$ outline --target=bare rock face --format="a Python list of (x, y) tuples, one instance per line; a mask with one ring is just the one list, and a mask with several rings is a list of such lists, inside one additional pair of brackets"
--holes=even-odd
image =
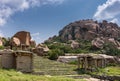
[(59, 56), (57, 60), (57, 61), (65, 63), (74, 62), (72, 61), (77, 61), (77, 56)]
[(14, 37), (13, 37), (11, 41), (12, 45), (15, 46), (20, 46), (20, 40), (18, 38)]
[(33, 52), (37, 54), (38, 56), (42, 56), (46, 55), (46, 54), (49, 50), (49, 49), (46, 45), (40, 44), (39, 43), (37, 47), (33, 49)]
[(120, 49), (120, 42), (119, 42), (113, 38), (108, 38), (98, 37), (100, 38), (95, 38), (94, 41), (93, 39), (91, 43), (93, 47), (100, 49), (102, 49), (104, 45), (104, 44), (108, 43), (113, 45), (111, 46), (114, 46), (114, 48)]
[(78, 39), (77, 40), (81, 39), (79, 40), (83, 39), (81, 40), (90, 40), (90, 41), (94, 39), (95, 38), (100, 37), (104, 37), (115, 38), (115, 39), (120, 37), (120, 29), (117, 24), (113, 23), (110, 22), (110, 23), (104, 20), (104, 21), (99, 23), (96, 21), (94, 21), (89, 19), (87, 20), (82, 20), (71, 23), (63, 28), (59, 33), (59, 37), (60, 37), (62, 41), (74, 40)]
[(22, 45), (30, 46), (30, 41), (31, 39), (30, 32), (24, 31), (19, 31), (21, 32), (17, 32), (12, 38), (12, 42), (13, 40), (17, 45), (21, 44)]
[(104, 43), (104, 38), (94, 38), (96, 39), (92, 40), (92, 46), (99, 49), (103, 48), (105, 41)]
[(75, 49), (80, 47), (80, 44), (77, 42), (73, 40), (71, 40), (72, 44), (71, 42), (71, 48)]

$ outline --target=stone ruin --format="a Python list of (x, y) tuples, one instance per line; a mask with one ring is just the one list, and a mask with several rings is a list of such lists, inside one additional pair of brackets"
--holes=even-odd
[(9, 49), (0, 50), (0, 68), (13, 69), (13, 68), (19, 71), (24, 72), (32, 72), (33, 70), (33, 54), (34, 53), (30, 52), (30, 48), (31, 46), (33, 47), (37, 46), (36, 45), (35, 41), (31, 41), (31, 39), (30, 32), (25, 31), (22, 31), (18, 32), (12, 37), (10, 42), (11, 44), (11, 50)]
[(86, 70), (91, 70), (101, 67), (102, 68), (106, 67), (106, 65), (113, 63), (117, 64), (118, 63), (119, 65), (118, 59), (116, 59), (116, 57), (103, 54), (80, 54), (80, 56), (79, 54), (77, 58), (78, 60), (78, 69), (82, 68)]
[(10, 69), (14, 69), (13, 68), (19, 71), (24, 72), (32, 72), (33, 70), (33, 53), (28, 51), (17, 51), (7, 50), (4, 50), (0, 51), (0, 68)]
[(74, 61), (78, 62), (78, 69), (80, 69), (91, 70), (91, 71), (96, 69), (97, 68), (103, 68), (110, 64), (116, 64), (120, 65), (120, 58), (115, 56), (113, 56), (102, 54), (95, 54), (90, 53), (86, 54), (75, 54), (77, 55), (73, 54), (64, 54), (67, 56), (59, 56), (57, 60), (57, 61), (65, 63), (75, 62)]
[(20, 31), (16, 33), (11, 39), (11, 49), (13, 49), (13, 48), (17, 50), (29, 50), (29, 48), (30, 46), (35, 47), (36, 45), (35, 41), (31, 40), (31, 37), (30, 32), (24, 31)]
[(30, 32), (25, 31), (22, 31), (18, 32), (12, 37), (11, 42), (11, 49), (16, 50), (22, 50), (31, 51), (35, 53), (40, 56), (42, 56), (46, 55), (49, 50), (49, 49), (46, 45), (40, 44), (39, 43), (36, 47), (36, 43), (33, 39), (32, 41), (31, 38)]
[[(49, 50), (49, 48), (48, 47), (41, 44), (40, 44), (36, 46), (36, 42), (32, 40), (31, 41), (31, 37), (30, 32), (24, 31), (20, 31), (18, 32), (12, 37), (10, 41), (11, 49), (8, 49), (0, 50), (0, 68), (11, 69), (15, 69), (22, 72), (32, 72), (33, 70), (33, 52), (36, 53), (41, 56), (42, 54), (43, 56), (45, 52), (46, 54)], [(0, 38), (0, 45), (2, 45), (1, 40)]]

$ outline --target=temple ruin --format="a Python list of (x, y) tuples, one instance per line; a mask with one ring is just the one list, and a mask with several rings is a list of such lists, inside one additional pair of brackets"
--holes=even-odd
[(15, 69), (22, 72), (32, 72), (33, 70), (33, 53), (28, 51), (16, 50), (18, 51), (7, 50), (3, 50), (1, 51), (0, 52), (0, 68), (11, 69)]
[(106, 65), (113, 62), (114, 64), (115, 62), (114, 57), (112, 56), (101, 54), (82, 54), (78, 55), (78, 69), (82, 68), (86, 70), (89, 70), (87, 69), (91, 70), (97, 68), (101, 67), (100, 68), (106, 67)]

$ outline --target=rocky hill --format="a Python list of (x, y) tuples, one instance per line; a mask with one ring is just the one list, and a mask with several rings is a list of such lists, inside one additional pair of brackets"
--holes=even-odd
[[(46, 41), (45, 42), (51, 50), (51, 48), (53, 48), (62, 50), (65, 53), (103, 53), (111, 55), (119, 55), (120, 51), (120, 28), (116, 23), (108, 22), (105, 20), (104, 20), (101, 22), (95, 21), (91, 19), (86, 19), (88, 20), (82, 20), (73, 22), (67, 25), (61, 30), (60, 29), (59, 34), (58, 36), (54, 36), (50, 38)], [(61, 44), (62, 42), (62, 46)], [(52, 43), (52, 47), (51, 45)], [(64, 50), (63, 48), (64, 46)]]
[(120, 29), (118, 25), (117, 24), (105, 21), (105, 20), (99, 23), (99, 22), (88, 19), (89, 20), (82, 20), (71, 23), (63, 28), (59, 33), (59, 36), (62, 41), (74, 40), (79, 39), (88, 40), (92, 40), (97, 37), (106, 37), (113, 38), (117, 39), (120, 38)]

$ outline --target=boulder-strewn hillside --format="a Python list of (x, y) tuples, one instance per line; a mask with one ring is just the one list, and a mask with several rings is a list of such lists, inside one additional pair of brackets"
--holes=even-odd
[(99, 23), (99, 22), (91, 20), (87, 19), (89, 20), (82, 20), (71, 23), (63, 28), (59, 33), (59, 36), (62, 41), (74, 40), (77, 39), (92, 40), (97, 37), (108, 37), (118, 39), (120, 36), (120, 29), (118, 25), (114, 23), (111, 23), (110, 21), (110, 23), (104, 20), (104, 21)]
[[(53, 55), (53, 52), (58, 52), (55, 54), (75, 53), (103, 53), (111, 55), (119, 55), (120, 53), (120, 27), (116, 24), (111, 22), (107, 22), (106, 20), (101, 21), (103, 22), (98, 22), (91, 19), (86, 19), (88, 20), (84, 20), (76, 21), (67, 25), (61, 30), (60, 29), (59, 34), (58, 36), (54, 36), (50, 38), (46, 41), (45, 42), (50, 49), (51, 50), (53, 50), (50, 54)], [(55, 56), (60, 56), (58, 55), (57, 55)], [(55, 50), (53, 49), (57, 49)]]

